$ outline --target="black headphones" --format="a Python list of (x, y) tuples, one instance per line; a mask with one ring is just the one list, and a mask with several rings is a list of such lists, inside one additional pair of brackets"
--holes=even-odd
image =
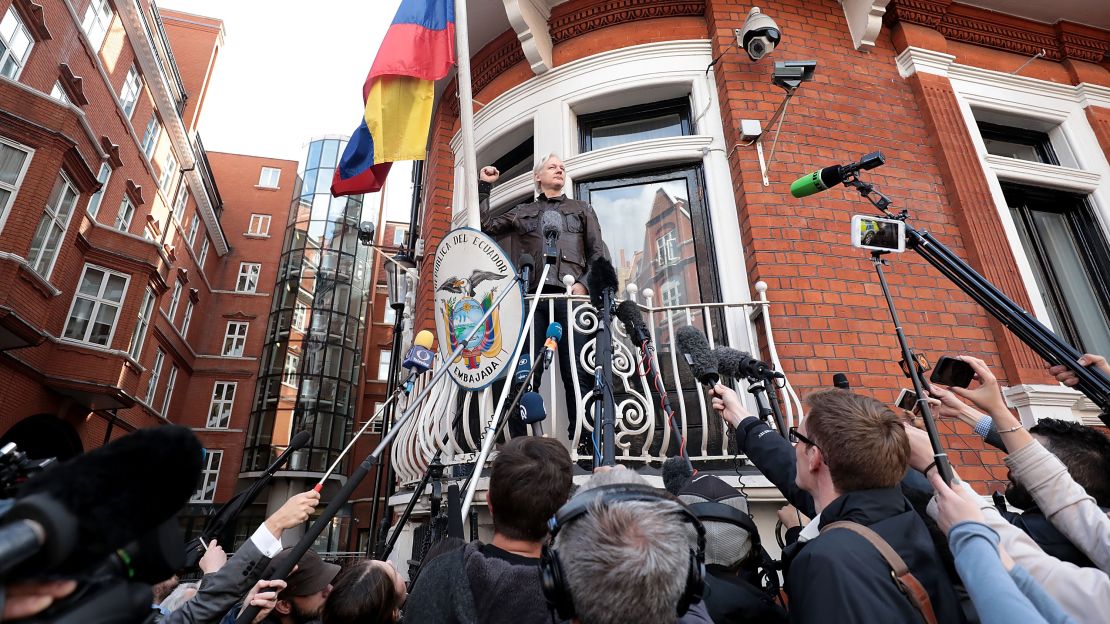
[(555, 516), (549, 521), (550, 540), (542, 549), (540, 567), (542, 588), (549, 605), (555, 609), (559, 618), (569, 620), (575, 617), (575, 606), (554, 543), (556, 536), (561, 529), (588, 513), (591, 506), (598, 502), (605, 504), (627, 501), (642, 501), (646, 502), (669, 501), (679, 503), (681, 519), (692, 525), (697, 535), (697, 547), (690, 549), (689, 564), (685, 587), (677, 606), (677, 616), (683, 616), (691, 605), (699, 601), (703, 595), (705, 570), (704, 560), (705, 544), (705, 530), (698, 518), (680, 501), (670, 494), (642, 484), (614, 484), (591, 489), (575, 496), (556, 512)]

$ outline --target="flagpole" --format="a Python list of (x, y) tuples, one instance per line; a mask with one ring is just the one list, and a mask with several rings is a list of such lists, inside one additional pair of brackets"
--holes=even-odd
[(473, 101), (467, 16), (466, 0), (455, 0), (456, 14), (455, 18), (458, 73), (458, 85), (462, 148), (463, 182), (463, 206), (467, 216), (466, 225), (473, 228), (480, 228), (479, 202), (477, 185), (478, 179), (473, 128)]

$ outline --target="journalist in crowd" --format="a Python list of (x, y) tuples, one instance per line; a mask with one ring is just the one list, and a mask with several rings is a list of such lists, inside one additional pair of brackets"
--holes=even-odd
[[(783, 556), (787, 567), (785, 587), (790, 600), (790, 617), (792, 622), (919, 621), (928, 612), (939, 622), (962, 622), (964, 618), (953, 585), (926, 525), (898, 487), (907, 471), (910, 447), (902, 422), (890, 408), (873, 399), (840, 388), (812, 393), (807, 397), (808, 411), (800, 425), (789, 432), (795, 444), (791, 457), (779, 450), (750, 456), (754, 463), (800, 511), (814, 517), (802, 530), (795, 548)], [(752, 419), (735, 392), (720, 384), (712, 388), (713, 406), (732, 427), (752, 433)], [(766, 428), (756, 433), (770, 445), (789, 448), (779, 435)], [(910, 575), (897, 581), (891, 571), (902, 564)]]
[(560, 617), (581, 624), (712, 624), (700, 597), (704, 588), (704, 534), (698, 522), (682, 503), (664, 491), (651, 489), (640, 475), (626, 468), (600, 468), (555, 515), (552, 521), (554, 540), (543, 556), (542, 570), (545, 596)]
[(542, 547), (548, 536), (548, 521), (568, 499), (572, 484), (572, 468), (566, 448), (553, 438), (522, 437), (514, 438), (502, 446), (492, 464), (487, 502), (493, 519), (494, 535), (489, 545), (473, 542), (431, 560), (419, 575), (410, 595), (405, 613), (406, 621), (433, 624), (481, 622), (491, 624), (554, 623), (541, 587), (539, 567)]
[[(1040, 511), (1065, 538), (1097, 567), (1081, 567), (1048, 554), (1026, 533), (1006, 520), (991, 501), (982, 498), (966, 483), (953, 484), (979, 506), (984, 523), (997, 534), (1000, 548), (1053, 598), (1066, 613), (1077, 622), (1105, 622), (1110, 604), (1110, 519), (1097, 503), (1069, 473), (1066, 465), (1030, 434), (1006, 406), (996, 378), (983, 361), (969, 356), (961, 356), (972, 366), (979, 384), (973, 389), (933, 387), (931, 393), (941, 404), (952, 405), (956, 395), (971, 402), (993, 420), (1009, 453), (1005, 460), (1014, 481), (1024, 487)], [(916, 440), (911, 459), (916, 469), (925, 470), (932, 454), (927, 441), (915, 434), (910, 440)]]

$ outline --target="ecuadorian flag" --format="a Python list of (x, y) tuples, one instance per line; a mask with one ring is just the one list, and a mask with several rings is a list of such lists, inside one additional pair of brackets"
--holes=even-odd
[(456, 60), (454, 41), (454, 0), (402, 0), (397, 12), (378, 52), (363, 88), (365, 107), (364, 119), (349, 141), (334, 175), (331, 190), (334, 197), (380, 191), (392, 162), (423, 159), (430, 126), (435, 81), (445, 77)]

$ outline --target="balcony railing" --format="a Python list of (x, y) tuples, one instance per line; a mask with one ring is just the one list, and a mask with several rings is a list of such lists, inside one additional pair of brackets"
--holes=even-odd
[[(765, 283), (757, 283), (758, 302), (714, 303), (653, 307), (653, 291), (629, 292), (629, 298), (638, 304), (657, 344), (658, 368), (689, 456), (696, 466), (733, 460), (720, 417), (712, 410), (703, 387), (693, 378), (682, 356), (672, 345), (671, 337), (683, 325), (694, 325), (704, 331), (712, 347), (722, 344), (758, 354), (756, 334), (761, 334), (764, 358), (781, 370), (773, 338)], [(401, 486), (419, 480), (435, 452), (442, 450), (441, 462), (449, 466), (473, 463), (482, 442), (481, 438), (498, 397), (490, 386), (475, 396), (461, 397), (457, 384), (445, 379), (434, 389), (415, 417), (404, 424), (392, 448), (392, 461)], [(645, 371), (638, 347), (630, 342), (620, 321), (613, 320), (613, 369), (611, 381), (616, 407), (615, 443), (618, 461), (636, 466), (660, 461), (675, 453), (671, 422), (665, 416)], [(570, 342), (570, 352), (579, 354), (581, 369), (572, 367), (576, 413), (581, 414), (590, 398), (596, 346), (592, 335), (582, 345), (574, 344), (583, 334), (592, 334), (598, 323), (598, 313), (584, 298), (565, 295), (541, 295), (540, 305), (552, 310), (564, 305), (574, 331), (564, 331), (564, 339)], [(567, 435), (568, 420), (559, 377), (554, 366), (545, 375), (540, 391), (548, 413), (543, 425), (545, 435), (564, 441), (573, 461), (592, 457), (592, 446), (571, 445)], [(801, 411), (801, 404), (788, 381), (779, 389), (788, 426)], [(576, 419), (575, 439), (589, 441), (593, 432), (591, 408), (589, 417)], [(416, 396), (432, 375), (424, 375), (410, 396)], [(528, 344), (545, 338), (529, 330)], [(453, 426), (457, 410), (463, 411), (459, 426)], [(583, 385), (583, 372), (591, 378)]]

